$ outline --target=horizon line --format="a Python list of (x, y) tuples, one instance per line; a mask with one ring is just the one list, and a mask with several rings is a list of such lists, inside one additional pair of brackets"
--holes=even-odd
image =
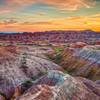
[(1, 33), (4, 34), (10, 34), (11, 33), (13, 34), (20, 33), (18, 34), (23, 33), (31, 33), (40, 32), (44, 32), (57, 31), (78, 31), (76, 32), (81, 31), (91, 31), (96, 32), (100, 32), (100, 31), (90, 30), (92, 29), (87, 29), (85, 30), (53, 30), (41, 31), (29, 31), (17, 32), (4, 32), (0, 31), (0, 35)]

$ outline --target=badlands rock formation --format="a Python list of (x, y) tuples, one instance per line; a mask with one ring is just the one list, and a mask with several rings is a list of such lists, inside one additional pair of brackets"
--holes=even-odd
[[(27, 48), (29, 47), (20, 47), (8, 46), (6, 47), (0, 47), (0, 93), (5, 94), (7, 98), (11, 97), (14, 91), (15, 87), (29, 80), (34, 80), (46, 73), (48, 70), (59, 70), (63, 69), (61, 68), (57, 65), (41, 57), (38, 57), (35, 55), (36, 53), (31, 47)], [(40, 56), (38, 55), (42, 52), (38, 50), (37, 49), (37, 55)]]
[[(59, 71), (55, 71), (51, 70), (52, 71), (49, 71), (47, 75), (45, 77), (46, 80), (43, 83), (40, 81), (41, 79), (38, 80), (35, 85), (34, 85), (29, 89), (21, 96), (16, 98), (15, 100), (100, 100), (100, 85), (95, 85), (97, 84), (93, 85), (95, 84), (91, 81), (86, 80), (82, 78), (81, 79), (79, 78), (74, 78), (67, 74), (63, 74), (63, 73)], [(55, 84), (51, 86), (50, 84), (54, 83)], [(87, 84), (90, 83), (90, 85)], [(53, 81), (56, 80), (55, 82)], [(38, 82), (39, 80), (39, 84)]]
[(1, 32), (0, 37), (0, 41), (4, 42), (3, 45), (5, 42), (9, 43), (13, 44), (11, 43), (16, 43), (16, 41), (19, 45), (19, 43), (23, 43), (28, 44), (26, 43), (33, 44), (33, 40), (34, 42), (41, 41), (48, 41), (50, 43), (66, 43), (70, 42), (68, 43), (76, 42), (80, 42), (78, 41), (90, 43), (94, 42), (100, 44), (100, 32), (95, 32), (90, 30), (80, 31), (62, 31), (58, 30), (60, 31), (51, 31), (39, 32), (29, 33), (31, 32), (19, 33), (21, 34), (17, 33), (11, 34), (12, 33), (2, 34)]
[(87, 74), (90, 78), (93, 77), (91, 78), (96, 80), (100, 79), (100, 46), (87, 46), (85, 47), (84, 48), (80, 50), (76, 50), (74, 54), (74, 56), (79, 58), (82, 59), (83, 59), (88, 62), (89, 63), (87, 63), (80, 68), (78, 69), (76, 74), (78, 75), (86, 73), (84, 74)]
[(96, 80), (100, 80), (100, 48), (99, 50), (100, 46), (95, 46), (96, 45), (92, 46), (86, 46), (82, 48), (75, 48), (69, 47), (64, 49), (64, 51), (59, 54), (59, 57), (58, 55), (54, 57), (53, 56), (55, 54), (51, 55), (51, 59), (53, 57), (54, 61), (56, 58), (58, 61), (57, 63), (70, 73), (70, 74), (75, 75), (82, 76), (90, 79), (96, 81)]
[[(100, 100), (100, 84), (97, 84), (100, 82), (93, 82), (90, 80), (80, 77), (73, 77), (69, 75), (65, 72), (63, 71), (67, 68), (65, 66), (61, 67), (49, 60), (48, 60), (46, 56), (44, 56), (44, 53), (47, 53), (50, 48), (46, 49), (40, 48), (41, 47), (23, 46), (4, 46), (6, 47), (1, 46), (0, 49), (0, 100)], [(73, 53), (73, 49), (71, 50), (67, 49), (62, 53), (63, 59), (65, 56), (66, 60), (62, 59), (61, 62), (62, 64), (62, 61), (66, 61), (73, 69), (73, 64), (76, 66), (77, 65), (81, 67), (80, 62), (77, 63), (72, 63), (71, 61), (74, 61), (75, 53)], [(82, 65), (86, 64), (88, 64), (83, 61)], [(69, 61), (70, 61), (70, 63), (68, 62)], [(75, 73), (77, 72), (76, 70)]]

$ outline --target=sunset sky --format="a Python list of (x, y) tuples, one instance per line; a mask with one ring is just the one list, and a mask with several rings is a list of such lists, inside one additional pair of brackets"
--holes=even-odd
[(0, 0), (0, 32), (25, 32), (25, 31), (29, 32), (40, 31), (59, 30), (84, 30), (90, 29), (96, 31), (100, 31), (100, 0)]

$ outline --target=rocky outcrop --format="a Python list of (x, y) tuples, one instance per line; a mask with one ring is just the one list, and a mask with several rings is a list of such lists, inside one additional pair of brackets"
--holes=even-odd
[[(58, 71), (53, 71), (53, 70), (48, 72), (47, 76), (45, 76), (46, 80), (48, 81), (48, 79), (51, 80), (52, 83), (54, 79), (57, 80), (54, 85), (50, 86), (48, 83), (48, 82), (44, 81), (44, 82), (42, 85), (41, 82), (32, 86), (32, 87), (21, 96), (16, 98), (15, 100), (100, 100), (100, 85), (97, 85), (91, 81), (86, 80), (87, 82), (85, 83), (85, 79), (74, 78), (67, 74), (63, 74), (62, 72)], [(87, 85), (89, 81), (90, 85), (91, 86)]]
[(2, 95), (0, 95), (0, 100), (6, 100), (6, 98)]
[[(95, 81), (100, 79), (100, 52), (99, 48), (100, 46), (95, 46), (95, 45), (93, 46), (87, 46), (80, 48), (73, 48), (69, 47), (65, 49), (64, 50), (60, 55), (59, 53), (60, 57), (60, 58), (58, 62), (57, 63), (61, 66), (67, 71), (71, 74), (73, 75), (82, 76), (90, 79)], [(57, 57), (59, 56), (56, 56), (52, 59), (58, 59)], [(52, 56), (53, 58), (53, 55)]]
[(96, 83), (92, 81), (85, 78), (79, 77), (75, 78), (78, 79), (82, 81), (93, 93), (99, 96), (100, 96), (100, 84), (94, 84)]
[(37, 52), (38, 54), (38, 58), (35, 54), (37, 53), (30, 47), (29, 48), (27, 47), (18, 47), (8, 46), (6, 47), (0, 47), (1, 52), (0, 53), (3, 56), (0, 56), (0, 92), (6, 95), (8, 99), (9, 98), (13, 95), (13, 94), (15, 90), (16, 86), (20, 85), (25, 82), (31, 80), (29, 81), (33, 81), (45, 74), (48, 70), (61, 70), (62, 68), (48, 60), (45, 59), (41, 57), (39, 57), (39, 55), (41, 52), (41, 50)]

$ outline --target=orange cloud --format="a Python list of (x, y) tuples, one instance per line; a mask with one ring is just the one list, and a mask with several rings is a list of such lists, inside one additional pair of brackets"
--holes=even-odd
[(2, 23), (0, 23), (0, 30), (5, 31), (5, 30), (10, 31), (12, 30), (17, 31), (39, 31), (54, 30), (81, 30), (90, 29), (96, 31), (100, 31), (100, 19), (99, 14), (94, 14), (96, 15), (84, 16), (74, 16), (66, 18), (58, 18), (51, 20), (50, 19), (40, 22), (42, 21), (38, 22), (30, 22), (32, 21), (28, 22), (20, 22), (20, 23), (13, 19), (14, 20), (9, 20), (5, 21)]
[(26, 25), (24, 24), (31, 25), (56, 25), (51, 21), (43, 21), (39, 22), (25, 22), (22, 24)]
[(41, 2), (49, 5), (55, 6), (61, 9), (66, 10), (76, 10), (82, 7), (90, 8), (91, 6), (95, 5), (96, 1), (97, 0), (40, 0)]
[(97, 0), (5, 0), (5, 4), (2, 6), (2, 10), (0, 6), (1, 12), (5, 13), (11, 11), (12, 9), (12, 11), (17, 7), (18, 8), (19, 7), (31, 5), (35, 3), (41, 3), (53, 6), (58, 8), (62, 10), (76, 10), (83, 7), (88, 8), (89, 8), (94, 5), (95, 5), (96, 1)]
[(18, 6), (28, 5), (32, 4), (36, 2), (36, 0), (7, 0), (7, 4), (11, 6), (17, 6), (20, 5)]
[(8, 13), (13, 11), (17, 9), (15, 8), (17, 8), (30, 5), (36, 2), (36, 0), (4, 0), (4, 4), (0, 5), (0, 14), (4, 13)]

